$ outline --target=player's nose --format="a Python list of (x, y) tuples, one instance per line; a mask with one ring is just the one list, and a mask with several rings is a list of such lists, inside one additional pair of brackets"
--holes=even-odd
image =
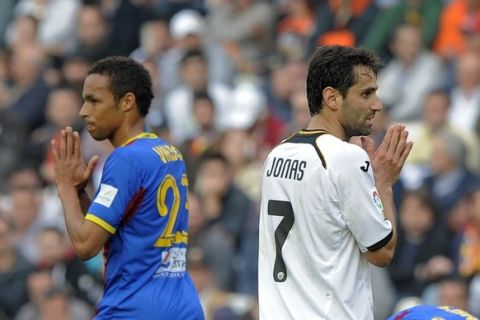
[(383, 105), (379, 97), (377, 95), (372, 105), (372, 110), (375, 111), (382, 111), (383, 109)]
[(87, 116), (87, 111), (86, 113), (87, 106), (86, 108), (86, 103), (85, 101), (82, 105), (82, 107), (80, 109), (79, 113), (79, 117), (84, 118)]

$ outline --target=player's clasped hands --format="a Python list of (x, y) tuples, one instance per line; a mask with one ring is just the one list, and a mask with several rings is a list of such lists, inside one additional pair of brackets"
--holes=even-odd
[(376, 150), (372, 139), (364, 137), (361, 138), (362, 146), (367, 152), (371, 160), (375, 176), (375, 180), (380, 183), (386, 183), (392, 185), (398, 178), (402, 168), (413, 146), (413, 142), (407, 142), (408, 132), (403, 124), (396, 124), (389, 127), (382, 142)]
[(61, 131), (60, 136), (58, 139), (51, 141), (54, 159), (55, 159), (55, 174), (57, 187), (68, 186), (73, 186), (78, 190), (82, 190), (88, 182), (98, 159), (98, 156), (92, 157), (87, 166), (83, 159), (80, 145), (80, 137), (78, 132), (73, 130), (71, 127), (67, 127)]

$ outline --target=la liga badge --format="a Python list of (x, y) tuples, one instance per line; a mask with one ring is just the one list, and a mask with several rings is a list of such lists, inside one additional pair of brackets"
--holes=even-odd
[(383, 205), (381, 200), (377, 191), (375, 189), (372, 194), (374, 204), (375, 204), (377, 208), (383, 212)]

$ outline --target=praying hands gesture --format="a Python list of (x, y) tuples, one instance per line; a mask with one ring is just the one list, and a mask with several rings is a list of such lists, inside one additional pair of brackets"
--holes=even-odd
[(98, 160), (98, 156), (93, 156), (89, 161), (87, 165), (83, 159), (80, 144), (80, 137), (78, 132), (73, 130), (71, 127), (67, 127), (61, 130), (60, 138), (51, 141), (55, 163), (55, 177), (57, 189), (74, 186), (78, 193), (83, 190), (90, 179), (96, 164)]

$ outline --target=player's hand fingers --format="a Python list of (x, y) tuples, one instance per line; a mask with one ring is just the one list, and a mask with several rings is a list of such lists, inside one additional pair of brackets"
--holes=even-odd
[(407, 130), (403, 130), (400, 134), (399, 140), (394, 155), (395, 159), (400, 159), (403, 152), (405, 148), (407, 137), (408, 139), (408, 132)]
[(393, 159), (398, 143), (400, 134), (403, 129), (404, 128), (398, 125), (395, 125), (393, 128), (391, 136), (391, 139), (387, 149), (387, 158), (389, 159)]
[(59, 153), (59, 160), (65, 160), (66, 158), (66, 133), (64, 129), (62, 129), (61, 132), (59, 140), (60, 140)]
[(52, 139), (51, 142), (51, 147), (53, 156), (56, 164), (58, 163), (59, 152), (58, 148), (58, 142), (54, 139)]
[(70, 127), (66, 127), (65, 131), (66, 133), (66, 159), (70, 161), (73, 155), (74, 143), (72, 128)]
[(408, 142), (405, 146), (405, 147), (401, 155), (400, 159), (400, 163), (401, 163), (403, 167), (403, 165), (405, 162), (413, 146), (413, 142)]
[(361, 139), (362, 148), (366, 151), (369, 156), (370, 159), (373, 159), (375, 152), (375, 144), (373, 140), (369, 137), (362, 136)]
[(387, 130), (387, 131), (379, 147), (377, 152), (383, 150), (383, 149), (387, 150), (390, 143), (391, 137), (392, 136), (393, 126), (390, 126)]
[(81, 161), (81, 156), (80, 137), (78, 132), (74, 130), (73, 135), (73, 141), (74, 145), (73, 150), (73, 155), (74, 159), (80, 159)]
[(86, 174), (88, 178), (90, 178), (97, 163), (99, 159), (99, 157), (98, 155), (94, 155), (89, 161), (86, 170)]

